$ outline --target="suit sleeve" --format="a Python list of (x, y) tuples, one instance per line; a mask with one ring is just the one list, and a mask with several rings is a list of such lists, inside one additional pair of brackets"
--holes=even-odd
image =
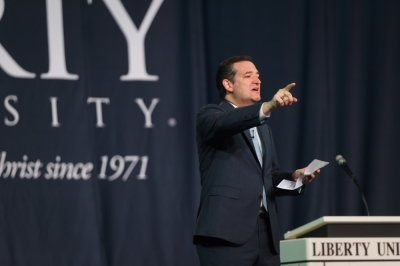
[(250, 106), (232, 109), (227, 111), (218, 105), (206, 105), (198, 112), (197, 117), (196, 129), (198, 136), (203, 142), (208, 143), (216, 142), (239, 133), (252, 127), (260, 125), (259, 112), (262, 104), (255, 104)]

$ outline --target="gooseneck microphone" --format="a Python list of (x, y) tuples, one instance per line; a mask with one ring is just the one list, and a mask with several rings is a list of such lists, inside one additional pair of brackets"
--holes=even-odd
[(340, 166), (344, 169), (347, 174), (351, 177), (353, 176), (353, 174), (349, 168), (346, 163), (346, 161), (343, 157), (342, 155), (337, 155), (336, 158), (336, 160), (339, 165)]
[(348, 166), (346, 162), (346, 161), (342, 155), (337, 155), (335, 159), (339, 166), (341, 166), (344, 170), (346, 172), (356, 185), (360, 193), (366, 209), (367, 215), (370, 216), (369, 208), (361, 187), (356, 178)]

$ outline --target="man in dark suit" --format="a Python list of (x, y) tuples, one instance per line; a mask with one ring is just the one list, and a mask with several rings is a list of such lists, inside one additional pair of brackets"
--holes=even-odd
[[(279, 252), (280, 231), (277, 216), (276, 196), (289, 195), (298, 195), (304, 193), (304, 186), (297, 190), (284, 190), (276, 187), (283, 179), (295, 181), (304, 173), (305, 168), (289, 172), (280, 171), (270, 128), (265, 122), (272, 110), (298, 102), (289, 91), (295, 84), (290, 84), (276, 93), (271, 101), (261, 103), (259, 74), (250, 57), (236, 56), (223, 61), (218, 68), (216, 79), (219, 95), (222, 101), (219, 105), (210, 104), (203, 107), (197, 114), (196, 134), (201, 176), (201, 198), (193, 241), (196, 245), (201, 265), (280, 265)], [(310, 183), (318, 171), (304, 178), (303, 184)]]

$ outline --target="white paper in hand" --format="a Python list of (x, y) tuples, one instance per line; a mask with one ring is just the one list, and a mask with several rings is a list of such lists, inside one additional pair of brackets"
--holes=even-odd
[(303, 181), (304, 177), (313, 173), (318, 169), (320, 169), (330, 163), (316, 159), (314, 159), (306, 168), (304, 174), (298, 178), (297, 182), (287, 180), (283, 180), (279, 183), (277, 187), (283, 189), (289, 190), (293, 190), (297, 189), (303, 185)]

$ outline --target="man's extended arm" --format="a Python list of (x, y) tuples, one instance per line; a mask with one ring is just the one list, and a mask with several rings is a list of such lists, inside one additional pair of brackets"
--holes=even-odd
[(259, 112), (262, 103), (240, 108), (234, 108), (228, 111), (224, 110), (221, 106), (212, 104), (204, 106), (197, 114), (197, 119), (196, 130), (199, 138), (204, 142), (210, 142), (219, 141), (239, 133), (252, 127), (260, 125)]

